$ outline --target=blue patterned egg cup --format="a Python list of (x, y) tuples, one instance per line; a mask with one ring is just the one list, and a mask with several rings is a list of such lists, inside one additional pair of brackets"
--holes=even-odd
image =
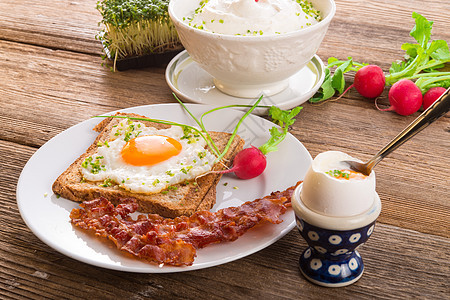
[(292, 205), (295, 211), (297, 227), (301, 235), (305, 239), (309, 246), (302, 254), (299, 260), (300, 270), (305, 277), (312, 282), (319, 285), (329, 287), (340, 287), (349, 285), (355, 282), (362, 276), (364, 268), (363, 262), (359, 253), (356, 249), (367, 241), (373, 232), (376, 220), (381, 211), (381, 202), (379, 197), (376, 193), (372, 207), (367, 211), (359, 215), (348, 217), (336, 217), (323, 215), (313, 211), (305, 206), (300, 197), (301, 184), (294, 193), (292, 200)]

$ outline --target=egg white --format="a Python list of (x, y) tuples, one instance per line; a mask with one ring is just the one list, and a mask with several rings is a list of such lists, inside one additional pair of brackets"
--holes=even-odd
[[(173, 185), (194, 179), (198, 176), (210, 171), (214, 163), (216, 157), (205, 149), (206, 143), (203, 138), (196, 136), (192, 132), (187, 139), (183, 128), (179, 126), (172, 126), (167, 129), (158, 129), (151, 127), (147, 127), (143, 123), (124, 119), (111, 131), (109, 141), (99, 145), (96, 153), (82, 164), (81, 171), (84, 178), (89, 181), (100, 182), (100, 185), (107, 186), (115, 184), (124, 189), (136, 193), (151, 194), (158, 193)], [(161, 135), (170, 137), (178, 141), (182, 146), (181, 152), (177, 155), (157, 164), (149, 166), (136, 166), (128, 164), (121, 158), (121, 151), (127, 141), (135, 137), (146, 135)]]
[(357, 160), (342, 152), (336, 151), (327, 151), (316, 156), (305, 176), (301, 192), (301, 200), (308, 208), (318, 213), (330, 216), (346, 217), (360, 214), (368, 210), (372, 205), (376, 195), (375, 186), (375, 173), (373, 172), (368, 176), (363, 179), (356, 178), (347, 180), (338, 179), (331, 175), (327, 174), (328, 171), (347, 169), (349, 168), (348, 164), (342, 162), (348, 160)]

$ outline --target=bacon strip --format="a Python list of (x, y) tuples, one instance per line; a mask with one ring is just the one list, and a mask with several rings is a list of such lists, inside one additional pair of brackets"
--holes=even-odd
[(281, 223), (280, 216), (285, 213), (290, 204), (291, 198), (296, 185), (291, 187), (284, 191), (274, 193), (261, 199), (247, 202), (237, 207), (224, 208), (214, 213), (207, 211), (199, 211), (188, 217), (184, 216), (173, 219), (165, 218), (155, 214), (139, 215), (135, 220), (128, 215), (137, 211), (138, 205), (133, 199), (123, 199), (120, 204), (116, 207), (106, 199), (102, 197), (98, 199), (83, 202), (80, 209), (73, 209), (70, 215), (72, 224), (82, 229), (94, 232), (96, 236), (105, 237), (114, 242), (117, 248), (134, 256), (153, 263), (179, 266), (192, 264), (196, 255), (196, 249), (204, 247), (209, 244), (235, 240), (251, 228), (263, 222), (269, 222), (275, 224)]

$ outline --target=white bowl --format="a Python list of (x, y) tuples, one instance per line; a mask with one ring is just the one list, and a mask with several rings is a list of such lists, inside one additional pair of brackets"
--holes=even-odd
[(216, 87), (225, 93), (233, 96), (245, 98), (254, 98), (260, 96), (263, 92), (267, 97), (283, 91), (288, 85), (288, 79), (304, 67), (315, 55), (325, 35), (329, 25), (335, 13), (336, 8), (334, 0), (311, 0), (313, 6), (321, 12), (322, 20), (316, 24), (300, 30), (282, 34), (272, 35), (251, 36), (229, 35), (214, 33), (194, 28), (183, 22), (183, 17), (190, 17), (199, 6), (200, 0), (171, 0), (168, 9), (169, 14), (176, 28), (181, 41), (191, 58), (213, 77)]

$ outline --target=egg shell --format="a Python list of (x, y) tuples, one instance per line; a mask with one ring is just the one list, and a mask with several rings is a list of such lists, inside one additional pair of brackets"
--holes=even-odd
[(352, 179), (348, 180), (338, 179), (325, 173), (325, 172), (336, 169), (340, 170), (344, 169), (348, 169), (348, 165), (341, 162), (347, 160), (357, 160), (342, 152), (336, 151), (328, 151), (320, 154), (315, 158), (305, 176), (301, 193), (301, 199), (306, 207), (320, 214), (339, 217), (346, 217), (360, 214), (368, 210), (372, 205), (374, 201), (376, 193), (375, 188), (375, 173), (373, 172), (368, 176), (363, 179)]

